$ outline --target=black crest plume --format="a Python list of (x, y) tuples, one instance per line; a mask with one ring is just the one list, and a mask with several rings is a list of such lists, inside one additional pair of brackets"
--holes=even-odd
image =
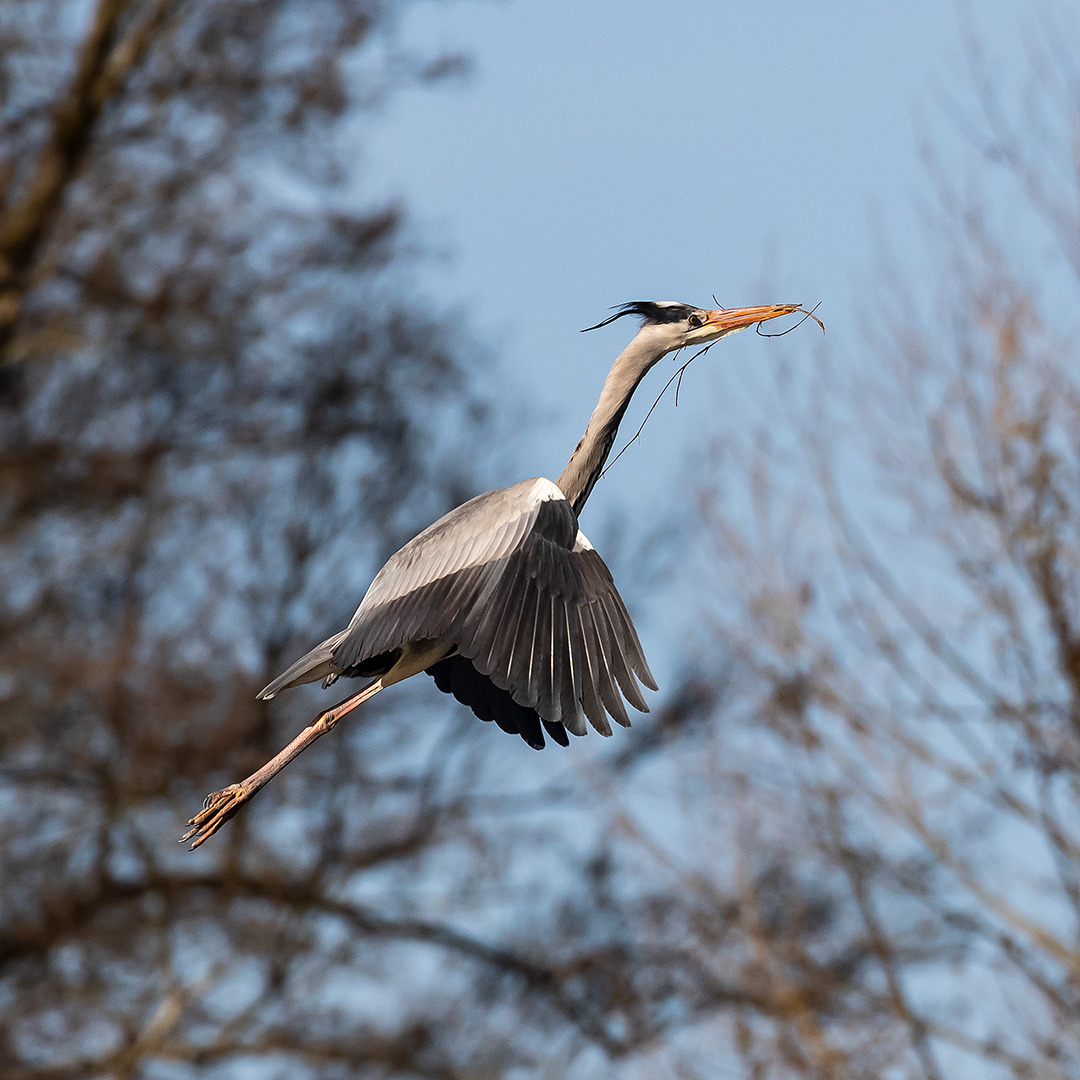
[(694, 309), (684, 304), (672, 302), (635, 301), (618, 305), (616, 313), (596, 325), (585, 328), (581, 332), (586, 332), (603, 327), (624, 316), (636, 315), (642, 318), (643, 323), (665, 323), (678, 322), (687, 318)]

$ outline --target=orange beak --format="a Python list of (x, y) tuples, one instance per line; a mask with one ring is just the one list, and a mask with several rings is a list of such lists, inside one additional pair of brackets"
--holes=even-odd
[(714, 327), (723, 334), (732, 333), (750, 326), (792, 313), (801, 309), (801, 305), (793, 304), (769, 305), (743, 308), (721, 309), (709, 311), (704, 326)]

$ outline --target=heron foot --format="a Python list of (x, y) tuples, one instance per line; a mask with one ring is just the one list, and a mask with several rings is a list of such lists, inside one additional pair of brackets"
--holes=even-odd
[(192, 840), (190, 851), (198, 848), (236, 814), (239, 810), (255, 793), (259, 789), (244, 783), (231, 785), (208, 795), (204, 801), (203, 809), (187, 822), (192, 827), (183, 836), (179, 842), (183, 843)]
[(200, 812), (187, 822), (191, 827), (181, 839), (182, 844), (192, 839), (191, 850), (198, 848), (238, 812), (240, 808), (308, 746), (334, 727), (340, 719), (383, 688), (384, 684), (380, 677), (334, 707), (324, 712), (266, 764), (242, 781), (208, 795)]

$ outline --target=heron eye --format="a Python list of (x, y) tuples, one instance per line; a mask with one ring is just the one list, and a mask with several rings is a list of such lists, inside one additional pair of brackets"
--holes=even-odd
[(690, 328), (696, 328), (702, 325), (703, 320), (699, 315), (693, 314), (689, 316), (688, 321)]

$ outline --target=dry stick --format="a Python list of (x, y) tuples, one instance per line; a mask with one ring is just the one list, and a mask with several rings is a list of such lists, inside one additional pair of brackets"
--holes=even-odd
[(182, 843), (192, 840), (191, 850), (198, 848), (229, 820), (275, 776), (310, 745), (332, 729), (340, 719), (383, 689), (382, 677), (365, 686), (361, 690), (320, 715), (281, 751), (261, 768), (242, 781), (208, 795), (200, 812), (187, 822), (191, 827), (178, 842)]
[(772, 338), (784, 336), (796, 329), (809, 318), (816, 322), (822, 330), (824, 336), (826, 332), (823, 322), (813, 313), (821, 306), (821, 301), (812, 308), (808, 310), (799, 308), (795, 310), (802, 312), (803, 318), (782, 332), (776, 333), (768, 333), (761, 330), (761, 322), (756, 325), (755, 332), (760, 336)]

